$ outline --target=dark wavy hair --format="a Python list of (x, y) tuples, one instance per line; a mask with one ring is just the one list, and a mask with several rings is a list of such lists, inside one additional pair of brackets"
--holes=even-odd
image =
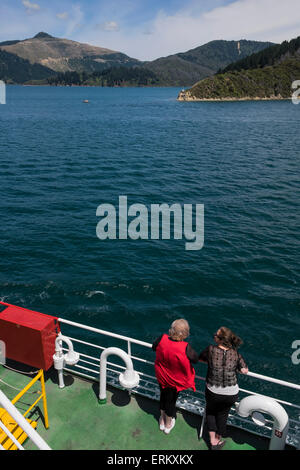
[(226, 327), (220, 327), (218, 331), (218, 337), (224, 347), (232, 348), (237, 349), (243, 344), (243, 341), (234, 333), (228, 328)]

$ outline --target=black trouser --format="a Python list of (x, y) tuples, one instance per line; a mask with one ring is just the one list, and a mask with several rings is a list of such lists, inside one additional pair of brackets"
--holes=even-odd
[(160, 385), (160, 409), (164, 411), (168, 417), (175, 417), (176, 413), (176, 403), (179, 393), (175, 388), (162, 388)]
[(212, 431), (216, 433), (221, 436), (226, 436), (226, 426), (229, 413), (231, 408), (238, 399), (238, 395), (222, 395), (216, 394), (212, 392), (206, 388), (206, 416), (208, 431)]

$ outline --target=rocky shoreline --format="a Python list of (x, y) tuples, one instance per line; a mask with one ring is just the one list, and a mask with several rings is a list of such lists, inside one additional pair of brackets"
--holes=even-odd
[(185, 91), (181, 91), (177, 97), (177, 101), (192, 102), (224, 102), (247, 101), (276, 101), (291, 100), (291, 97), (285, 98), (280, 95), (275, 96), (275, 95), (268, 97), (252, 97), (248, 96), (239, 98), (234, 97), (212, 98), (198, 98), (191, 94), (189, 90)]

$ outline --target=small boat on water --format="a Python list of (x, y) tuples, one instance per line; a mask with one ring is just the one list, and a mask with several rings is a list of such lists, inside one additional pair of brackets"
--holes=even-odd
[(83, 100), (83, 103), (89, 103), (89, 100)]

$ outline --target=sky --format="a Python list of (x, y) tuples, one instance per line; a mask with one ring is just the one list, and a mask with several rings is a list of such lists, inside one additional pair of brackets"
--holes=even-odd
[(92, 0), (0, 0), (0, 41), (29, 38), (41, 31), (47, 32), (53, 36), (66, 38), (122, 52), (134, 58), (142, 60), (150, 60), (180, 52), (184, 52), (216, 39), (236, 40), (243, 39), (278, 42), (294, 38), (300, 35), (300, 15), (299, 0)]

